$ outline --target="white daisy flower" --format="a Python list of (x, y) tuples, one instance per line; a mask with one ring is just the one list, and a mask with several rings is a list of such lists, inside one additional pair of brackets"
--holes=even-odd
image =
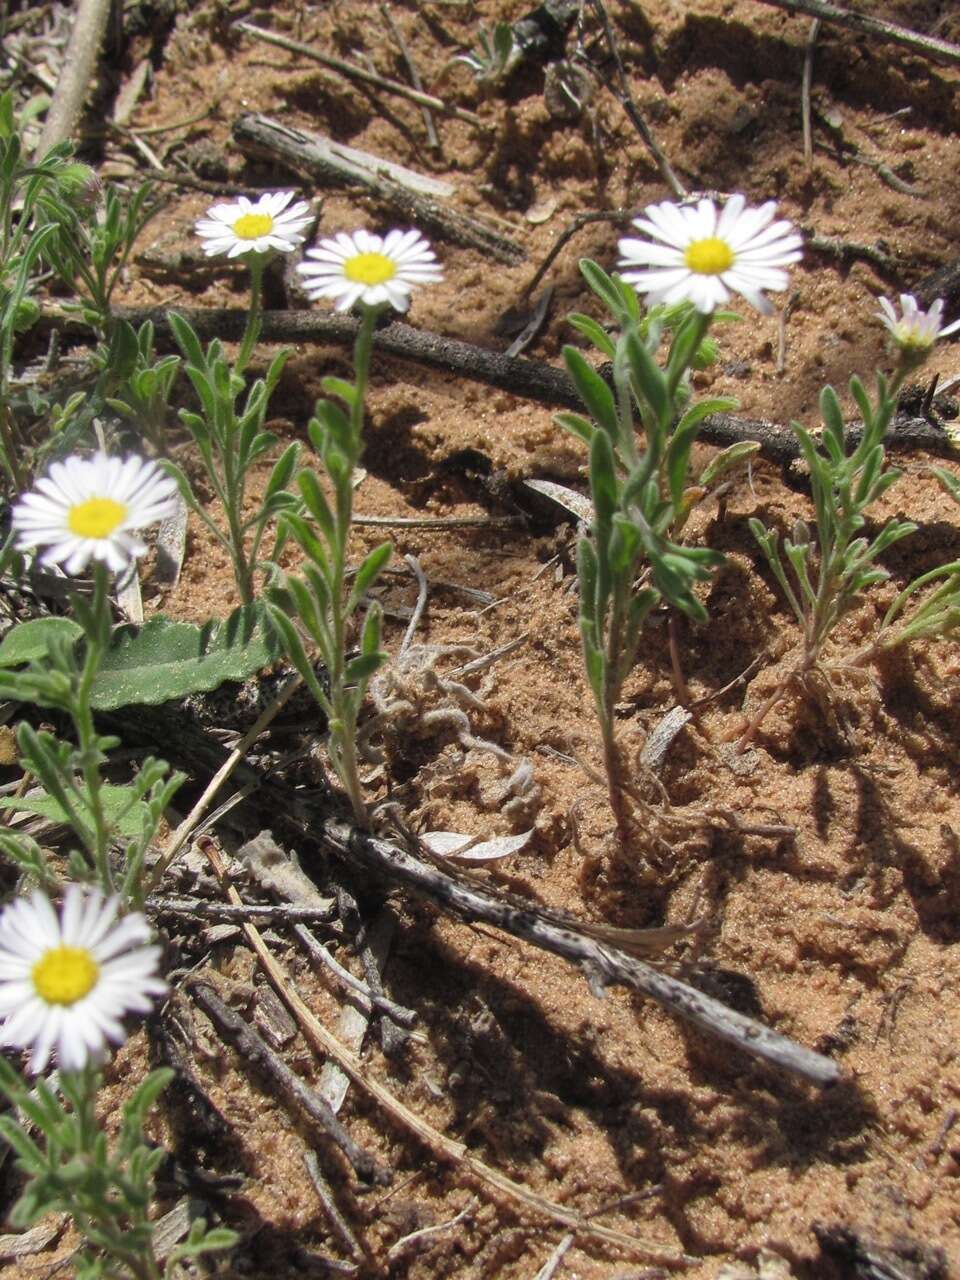
[(960, 331), (960, 319), (941, 329), (944, 304), (942, 299), (937, 298), (926, 312), (918, 306), (914, 295), (901, 294), (899, 298), (901, 313), (899, 317), (892, 302), (885, 297), (878, 298), (881, 311), (877, 313), (892, 336), (894, 343), (901, 349), (921, 356), (929, 352), (938, 338)]
[(773, 309), (762, 291), (785, 289), (789, 279), (783, 268), (801, 259), (802, 239), (788, 220), (773, 221), (776, 207), (772, 201), (755, 208), (746, 208), (745, 196), (736, 193), (719, 211), (711, 199), (701, 199), (694, 208), (667, 202), (646, 207), (646, 217), (634, 219), (633, 225), (653, 240), (621, 239), (619, 269), (623, 279), (645, 295), (647, 303), (691, 301), (699, 312), (708, 314), (729, 302), (731, 293), (738, 293), (759, 311), (769, 314)]
[(250, 253), (265, 253), (271, 250), (288, 253), (298, 248), (305, 240), (305, 234), (315, 219), (307, 203), (300, 201), (288, 208), (296, 193), (289, 192), (265, 193), (254, 201), (242, 196), (236, 203), (215, 205), (208, 209), (206, 217), (195, 223), (196, 234), (203, 240), (203, 251), (208, 256), (224, 254), (231, 258)]
[(30, 1070), (38, 1074), (45, 1070), (55, 1049), (59, 1068), (73, 1072), (105, 1058), (108, 1043), (121, 1044), (126, 1035), (121, 1019), (129, 1013), (147, 1014), (155, 998), (166, 993), (166, 985), (156, 975), (160, 946), (144, 944), (152, 935), (144, 915), (134, 912), (117, 921), (118, 898), (106, 898), (99, 890), (73, 884), (67, 888), (59, 918), (47, 897), (39, 892), (6, 906), (0, 917), (0, 1044), (31, 1051)]
[(428, 242), (415, 230), (391, 230), (384, 238), (361, 229), (351, 235), (341, 232), (334, 238), (320, 240), (317, 247), (306, 251), (306, 256), (314, 261), (298, 264), (297, 270), (304, 276), (304, 289), (313, 300), (324, 298), (335, 299), (337, 311), (347, 310), (359, 302), (369, 306), (378, 306), (388, 302), (398, 312), (406, 312), (413, 286), (441, 281), (442, 271)]
[(61, 564), (70, 576), (82, 572), (92, 558), (105, 563), (114, 573), (124, 570), (132, 559), (143, 554), (147, 548), (130, 532), (169, 516), (175, 509), (176, 482), (164, 474), (155, 463), (134, 455), (124, 459), (99, 453), (89, 458), (72, 456), (53, 464), (47, 476), (38, 480), (33, 490), (23, 495), (12, 511), (12, 529), (18, 534), (17, 549), (47, 548), (39, 559), (42, 564)]

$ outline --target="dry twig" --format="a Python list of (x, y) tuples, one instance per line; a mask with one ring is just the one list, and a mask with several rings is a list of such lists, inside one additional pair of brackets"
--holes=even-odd
[(237, 1012), (220, 999), (209, 980), (193, 977), (185, 986), (200, 1009), (209, 1017), (220, 1035), (231, 1044), (241, 1058), (270, 1082), (271, 1089), (292, 1111), (306, 1119), (314, 1130), (333, 1142), (342, 1152), (358, 1175), (365, 1181), (389, 1185), (390, 1174), (355, 1143), (326, 1102), (300, 1079)]
[(350, 865), (362, 865), (374, 872), (405, 885), (466, 920), (480, 920), (581, 966), (597, 983), (626, 985), (654, 999), (679, 1017), (757, 1057), (824, 1087), (841, 1079), (837, 1064), (718, 1002), (685, 983), (604, 942), (591, 938), (573, 919), (560, 920), (529, 902), (492, 893), (482, 882), (462, 873), (456, 878), (412, 850), (362, 832), (339, 819), (313, 814), (308, 821), (309, 830)]
[(483, 129), (488, 127), (478, 115), (434, 96), (422, 92), (304, 44), (273, 32), (262, 29), (244, 21), (234, 23), (234, 28), (254, 38), (311, 59), (349, 78), (369, 84), (386, 92), (402, 97), (443, 114), (459, 119)]
[[(401, 31), (394, 18), (389, 5), (381, 3), (378, 8), (388, 26), (406, 67), (413, 88), (420, 93), (424, 93), (422, 79)], [(439, 152), (441, 148), (430, 107), (426, 105), (421, 105), (421, 112), (427, 137), (428, 144), (433, 151)]]
[(805, 164), (810, 168), (813, 160), (813, 148), (811, 118), (811, 90), (815, 47), (821, 26), (821, 19), (814, 18), (810, 26), (805, 52), (802, 77), (801, 96), (803, 147)]
[(640, 112), (633, 97), (624, 65), (603, 0), (592, 0), (592, 5), (600, 21), (609, 53), (616, 69), (616, 85), (609, 85), (628, 117), (634, 125), (655, 162), (663, 179), (676, 199), (683, 199), (687, 194), (686, 189), (675, 174), (669, 161)]
[(925, 35), (893, 23), (819, 0), (758, 0), (790, 12), (803, 14), (842, 26), (863, 35), (875, 36), (909, 49), (933, 60), (950, 63), (960, 63), (960, 47), (935, 37)]

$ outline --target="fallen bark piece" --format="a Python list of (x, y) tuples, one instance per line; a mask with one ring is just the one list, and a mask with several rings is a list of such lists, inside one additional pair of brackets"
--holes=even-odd
[(261, 148), (271, 155), (278, 155), (317, 176), (328, 180), (364, 186), (376, 190), (381, 179), (386, 178), (414, 194), (440, 199), (449, 199), (456, 193), (453, 185), (360, 150), (342, 144), (327, 136), (291, 127), (261, 114), (245, 114), (236, 120), (233, 127), (233, 136), (244, 149)]
[(263, 115), (247, 114), (237, 118), (232, 129), (233, 140), (247, 153), (281, 160), (293, 168), (323, 182), (359, 187), (389, 205), (398, 215), (438, 238), (481, 251), (500, 262), (515, 264), (527, 257), (524, 248), (484, 223), (439, 203), (454, 193), (449, 185), (332, 141), (326, 137), (288, 126)]

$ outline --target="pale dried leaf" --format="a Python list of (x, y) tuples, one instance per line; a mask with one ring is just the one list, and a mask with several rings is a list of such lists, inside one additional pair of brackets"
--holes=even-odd
[(592, 503), (588, 497), (555, 482), (534, 479), (525, 481), (526, 487), (552, 500), (562, 506), (582, 521), (588, 522), (592, 521), (594, 513)]
[(177, 493), (175, 497), (176, 507), (172, 514), (162, 521), (158, 529), (156, 544), (157, 554), (153, 577), (156, 583), (166, 586), (175, 587), (179, 581), (185, 553), (188, 517), (188, 509), (181, 495)]
[(421, 834), (421, 841), (435, 856), (455, 858), (476, 863), (497, 860), (521, 851), (534, 833), (532, 829), (515, 835), (501, 836), (482, 841), (462, 833), (438, 831)]

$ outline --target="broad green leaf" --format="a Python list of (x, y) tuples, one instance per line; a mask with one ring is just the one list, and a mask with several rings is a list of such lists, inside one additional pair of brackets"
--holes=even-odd
[(0, 645), (0, 667), (14, 667), (46, 657), (49, 653), (51, 639), (69, 643), (77, 639), (82, 633), (82, 628), (73, 620), (63, 617), (44, 617), (30, 620), (16, 625), (7, 634)]
[(141, 626), (122, 626), (115, 631), (91, 690), (91, 705), (98, 710), (109, 710), (128, 705), (153, 705), (193, 693), (213, 690), (226, 681), (239, 681), (277, 660), (283, 650), (273, 629), (267, 625), (266, 607), (259, 602), (236, 609), (227, 619), (199, 626), (158, 616)]

